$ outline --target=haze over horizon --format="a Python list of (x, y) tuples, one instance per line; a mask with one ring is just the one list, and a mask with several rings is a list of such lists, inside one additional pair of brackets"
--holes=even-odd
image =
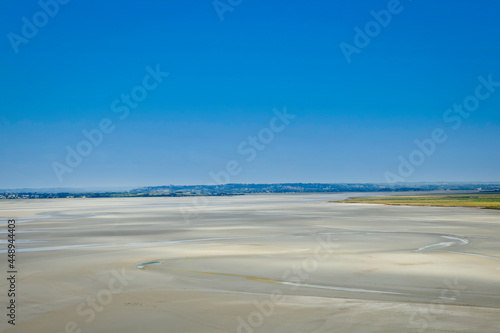
[[(18, 193), (27, 192), (52, 193), (60, 193), (69, 192), (73, 193), (90, 192), (124, 192), (144, 188), (167, 187), (171, 186), (176, 187), (212, 186), (235, 185), (239, 185), (243, 186), (248, 185), (270, 185), (293, 184), (302, 184), (345, 185), (387, 185), (387, 182), (373, 183), (305, 183), (301, 182), (295, 183), (283, 182), (285, 183), (238, 183), (216, 184), (210, 184), (206, 185), (202, 184), (150, 184), (138, 186), (103, 186), (95, 187), (91, 186), (81, 187), (42, 187), (34, 188), (30, 187), (18, 188), (0, 188), (0, 192), (6, 191), (7, 192), (13, 191)], [(500, 182), (483, 182), (479, 181), (477, 182), (415, 182), (399, 183), (393, 184), (394, 188), (401, 188), (402, 186), (417, 187), (425, 185), (481, 185), (481, 184), (494, 186), (500, 184)], [(339, 191), (341, 192), (357, 192), (350, 189), (350, 191)], [(322, 190), (317, 193), (329, 193)], [(331, 193), (337, 193), (338, 191), (335, 191)], [(302, 193), (299, 190), (298, 193)]]
[[(139, 187), (171, 184), (252, 183), (386, 183), (387, 172), (404, 182), (500, 182), (500, 53), (498, 21), (500, 3), (463, 1), (354, 1), (307, 3), (303, 1), (244, 1), (223, 12), (210, 1), (154, 1), (139, 3), (127, 0), (119, 3), (93, 3), (72, 1), (59, 5), (57, 10), (27, 38), (24, 17), (32, 24), (35, 14), (44, 10), (38, 1), (3, 1), (0, 5), (4, 18), (0, 23), (4, 38), (0, 44), (2, 108), (0, 112), (0, 188), (83, 187)], [(375, 33), (364, 28), (376, 21), (380, 30)], [(15, 34), (25, 42), (12, 43)], [(87, 156), (74, 156), (79, 149)]]

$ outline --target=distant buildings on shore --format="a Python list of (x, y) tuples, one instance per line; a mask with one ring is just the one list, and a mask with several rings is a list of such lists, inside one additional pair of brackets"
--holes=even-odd
[(423, 191), (473, 191), (500, 192), (500, 183), (485, 184), (459, 183), (405, 183), (397, 184), (355, 183), (349, 184), (339, 183), (335, 184), (313, 183), (280, 183), (276, 184), (233, 184), (211, 185), (174, 185), (150, 187), (142, 187), (128, 191), (116, 192), (82, 192), (74, 193), (70, 191), (60, 192), (24, 192), (8, 191), (0, 192), (0, 200), (13, 199), (69, 198), (91, 198), (114, 197), (168, 197), (191, 196), (219, 196), (270, 193), (328, 193), (351, 192), (380, 192)]

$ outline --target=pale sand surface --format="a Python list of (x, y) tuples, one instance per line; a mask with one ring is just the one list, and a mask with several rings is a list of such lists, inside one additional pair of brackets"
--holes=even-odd
[[(0, 331), (9, 332), (178, 332), (500, 332), (500, 211), (469, 208), (442, 208), (329, 203), (347, 196), (342, 194), (301, 194), (297, 195), (257, 195), (200, 199), (201, 205), (193, 205), (193, 198), (144, 198), (29, 200), (0, 201), (2, 271), (6, 272), (6, 218), (17, 218), (19, 272), (17, 326), (7, 325), (3, 309)], [(7, 305), (6, 280), (1, 279), (0, 305)]]

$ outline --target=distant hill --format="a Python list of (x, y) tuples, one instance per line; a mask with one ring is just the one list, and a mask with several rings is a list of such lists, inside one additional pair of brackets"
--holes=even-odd
[(474, 184), (464, 183), (402, 183), (393, 185), (370, 183), (334, 183), (330, 184), (320, 183), (279, 183), (275, 184), (233, 184), (211, 185), (178, 185), (143, 187), (129, 191), (129, 193), (142, 194), (140, 193), (163, 194), (172, 194), (177, 193), (205, 195), (227, 194), (274, 193), (311, 193), (334, 192), (363, 192), (396, 191), (445, 191), (449, 190), (478, 191), (486, 190), (493, 191), (500, 189), (500, 183), (485, 184), (483, 183)]
[(10, 190), (0, 190), (0, 199), (29, 199), (52, 198), (91, 198), (114, 197), (139, 197), (168, 196), (172, 197), (183, 196), (214, 196), (237, 195), (267, 193), (327, 193), (350, 192), (391, 192), (414, 191), (496, 191), (500, 191), (500, 183), (401, 183), (397, 184), (355, 183), (277, 183), (275, 184), (233, 184), (211, 185), (172, 185), (143, 187), (130, 190), (114, 190), (110, 188), (93, 189), (63, 188), (45, 188), (33, 189), (29, 188)]

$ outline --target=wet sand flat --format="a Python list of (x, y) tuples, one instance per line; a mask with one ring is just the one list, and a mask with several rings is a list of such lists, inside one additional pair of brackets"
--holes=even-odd
[[(299, 194), (295, 195), (256, 195), (202, 198), (122, 198), (0, 201), (1, 232), (0, 255), (6, 256), (6, 221), (16, 217), (19, 274), (17, 320), (15, 328), (2, 320), (1, 332), (312, 332), (497, 332), (500, 325), (500, 212), (475, 208), (419, 207), (332, 203), (328, 201), (347, 198), (345, 194)], [(7, 294), (1, 293), (0, 304), (7, 304)], [(2, 290), (8, 285), (1, 282)]]

